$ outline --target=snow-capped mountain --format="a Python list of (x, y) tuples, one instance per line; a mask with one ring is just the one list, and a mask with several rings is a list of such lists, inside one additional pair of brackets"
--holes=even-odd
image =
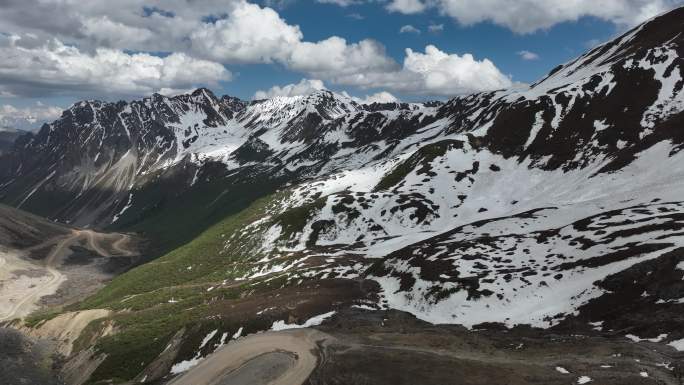
[[(180, 191), (190, 188), (206, 173), (245, 173), (247, 169), (267, 167), (269, 173), (298, 175), (322, 168), (332, 154), (338, 155), (392, 137), (398, 140), (411, 134), (411, 119), (423, 120), (436, 109), (419, 104), (360, 105), (348, 98), (324, 90), (305, 97), (278, 98), (247, 103), (231, 97), (217, 98), (207, 89), (199, 89), (191, 94), (169, 98), (156, 94), (140, 101), (111, 103), (88, 101), (77, 103), (63, 113), (60, 119), (44, 126), (37, 134), (24, 136), (17, 144), (13, 152), (2, 160), (2, 187), (6, 202), (63, 221), (81, 225), (105, 226), (120, 219), (125, 211), (138, 204), (135, 191), (149, 187), (162, 175), (174, 174)], [(333, 169), (350, 166), (342, 161), (336, 161), (326, 166)], [(186, 170), (179, 177), (178, 170)], [(218, 163), (221, 171), (214, 170)]]
[[(185, 226), (210, 218), (234, 200), (252, 201), (285, 188), (261, 218), (245, 224), (245, 231), (226, 236), (226, 250), (235, 242), (256, 241), (250, 250), (251, 268), (241, 279), (283, 275), (292, 286), (303, 280), (333, 278), (370, 278), (381, 286), (379, 305), (406, 310), (432, 322), (476, 325), (485, 322), (560, 327), (571, 316), (617, 329), (628, 322), (642, 322), (638, 316), (626, 322), (618, 307), (610, 318), (595, 302), (615, 293), (616, 281), (635, 286), (620, 297), (620, 304), (642, 302), (639, 312), (681, 312), (684, 250), (684, 200), (684, 130), (684, 73), (684, 9), (679, 9), (644, 24), (560, 67), (529, 87), (457, 97), (445, 103), (397, 103), (364, 105), (326, 90), (308, 95), (248, 102), (229, 97), (218, 98), (206, 89), (170, 98), (159, 95), (128, 103), (80, 102), (65, 111), (60, 119), (18, 140), (12, 152), (0, 158), (0, 197), (4, 202), (72, 224), (132, 228), (153, 218), (181, 218), (172, 214), (195, 215)], [(652, 261), (670, 264), (672, 268), (657, 274), (666, 282), (655, 286), (648, 274)], [(671, 338), (684, 336), (668, 325)]]

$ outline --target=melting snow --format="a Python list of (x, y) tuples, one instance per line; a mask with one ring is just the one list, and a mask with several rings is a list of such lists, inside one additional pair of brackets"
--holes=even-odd
[(196, 354), (192, 359), (179, 362), (173, 365), (170, 372), (172, 374), (178, 374), (184, 372), (197, 365), (203, 358), (201, 355), (201, 349), (205, 347), (208, 342), (217, 334), (218, 330), (214, 330), (205, 336)]
[(243, 327), (242, 326), (232, 335), (232, 339), (236, 339), (240, 337), (241, 336), (243, 331)]
[(677, 350), (680, 351), (684, 351), (684, 339), (679, 339), (681, 340), (676, 340), (669, 343), (667, 344), (673, 347)]
[(320, 325), (322, 322), (336, 313), (334, 310), (330, 312), (326, 313), (313, 317), (305, 322), (305, 323), (300, 325), (298, 324), (286, 324), (284, 320), (276, 321), (272, 324), (271, 330), (277, 331), (280, 330), (292, 329), (299, 328), (303, 328)]
[(657, 337), (653, 338), (641, 338), (637, 336), (630, 334), (625, 335), (625, 337), (635, 342), (639, 342), (643, 341), (656, 342), (654, 343), (660, 342), (667, 338), (668, 334), (661, 334)]

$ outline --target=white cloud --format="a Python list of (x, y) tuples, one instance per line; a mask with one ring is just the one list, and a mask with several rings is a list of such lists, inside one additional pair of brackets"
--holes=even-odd
[[(386, 54), (381, 43), (368, 39), (352, 43), (335, 35), (317, 42), (305, 41), (299, 26), (288, 24), (275, 10), (242, 0), (207, 0), (199, 3), (193, 0), (121, 0), (114, 8), (109, 1), (93, 0), (86, 2), (47, 0), (31, 6), (20, 0), (11, 0), (0, 14), (0, 30), (18, 31), (22, 35), (21, 47), (5, 44), (3, 57), (10, 57), (9, 71), (3, 64), (0, 80), (14, 84), (0, 87), (0, 94), (43, 94), (46, 90), (67, 92), (72, 89), (94, 89), (105, 84), (104, 91), (142, 93), (163, 88), (182, 89), (230, 78), (230, 73), (218, 64), (255, 63), (279, 63), (292, 70), (302, 72), (313, 78), (328, 78), (331, 74), (344, 75), (360, 72), (388, 71), (399, 65)], [(144, 53), (127, 54), (131, 52), (168, 51), (171, 55), (162, 59)], [(22, 59), (29, 65), (22, 69), (12, 64)], [(50, 18), (34, 18), (35, 13), (50, 14)], [(188, 76), (186, 69), (197, 71), (197, 77)], [(105, 69), (101, 70), (93, 64), (101, 60)], [(111, 68), (115, 62), (123, 67), (119, 70)], [(179, 61), (185, 61), (182, 67), (172, 66)]]
[(383, 91), (367, 96), (363, 99), (361, 99), (361, 103), (365, 104), (380, 103), (396, 103), (400, 101), (400, 100), (390, 93), (385, 91)]
[(111, 47), (138, 47), (143, 46), (147, 42), (154, 39), (155, 35), (151, 30), (135, 26), (131, 26), (120, 22), (111, 20), (106, 14), (102, 16), (87, 18), (82, 21), (82, 25), (80, 32), (89, 37), (96, 46)]
[(455, 19), (462, 25), (470, 25), (487, 21), (508, 28), (517, 33), (530, 33), (542, 29), (546, 29), (563, 22), (575, 21), (584, 16), (591, 16), (606, 20), (622, 26), (632, 26), (682, 3), (681, 0), (569, 0), (480, 0), (476, 1), (462, 0), (435, 0), (435, 5), (442, 13)]
[[(334, 84), (423, 94), (446, 95), (504, 87), (511, 82), (488, 60), (477, 61), (470, 55), (447, 54), (430, 45), (424, 54), (408, 50), (403, 66), (387, 55), (383, 45), (371, 39), (349, 42), (341, 37), (333, 36), (317, 41), (306, 41), (299, 26), (287, 23), (275, 10), (242, 0), (121, 0), (113, 7), (111, 1), (44, 0), (36, 3), (17, 0), (7, 0), (0, 15), (0, 31), (12, 31), (13, 37), (0, 37), (0, 95), (37, 95), (91, 93), (138, 95), (162, 90), (169, 93), (230, 79), (230, 72), (222, 66), (238, 63), (276, 63), (313, 79), (320, 79)], [(443, 5), (457, 0), (393, 0), (386, 5), (391, 12), (418, 13), (430, 6)], [(144, 52), (171, 52), (162, 58)], [(362, 0), (322, 0), (348, 4)], [(477, 22), (477, 16), (464, 16), (466, 22)], [(433, 33), (443, 28), (442, 24), (428, 27)], [(498, 6), (497, 0), (481, 0)]]
[(22, 46), (22, 37), (13, 36), (9, 38), (0, 38), (0, 57), (4, 57), (0, 72), (0, 90), (17, 95), (46, 94), (55, 93), (93, 91), (100, 93), (128, 95), (148, 94), (163, 88), (183, 88), (198, 84), (213, 84), (222, 80), (229, 80), (231, 75), (221, 64), (204, 60), (195, 59), (182, 53), (175, 53), (163, 58), (143, 53), (129, 54), (119, 50), (104, 48), (99, 48), (92, 54), (84, 52), (75, 47), (65, 45), (56, 38), (35, 47), (30, 41), (29, 47)]
[(351, 13), (346, 16), (348, 17), (355, 20), (361, 20), (365, 19), (365, 17), (359, 13)]
[(422, 12), (427, 9), (427, 5), (420, 0), (393, 0), (385, 7), (391, 12), (396, 12), (406, 14), (413, 14)]
[(421, 32), (421, 31), (412, 25), (405, 25), (400, 28), (399, 33), (411, 33), (420, 34)]
[(219, 16), (229, 12), (243, 0), (118, 0), (114, 3), (109, 0), (44, 0), (38, 1), (4, 0), (0, 14), (0, 31), (18, 34), (34, 34), (38, 39), (43, 41), (54, 38), (76, 45), (85, 50), (91, 51), (99, 47), (145, 51), (185, 52), (187, 48), (187, 37), (203, 23), (203, 16)]
[(425, 49), (425, 53), (415, 52), (410, 49), (406, 49), (406, 57), (404, 63), (404, 71), (418, 75), (421, 81), (420, 91), (446, 95), (497, 89), (509, 87), (511, 83), (510, 79), (501, 73), (489, 59), (478, 61), (470, 54), (459, 55), (455, 54), (448, 54), (429, 44)]
[(174, 96), (192, 93), (197, 88), (173, 88), (163, 87), (157, 91), (157, 93), (168, 97), (172, 97)]
[(345, 39), (335, 36), (316, 43), (303, 42), (294, 46), (286, 62), (287, 66), (291, 69), (311, 74), (313, 77), (329, 79), (338, 76), (344, 76), (371, 72), (392, 70), (396, 67), (396, 63), (386, 55), (384, 46), (373, 40), (367, 39), (356, 43), (348, 44)]
[(213, 24), (205, 24), (191, 35), (192, 51), (205, 57), (224, 63), (265, 63), (278, 62), (292, 70), (303, 72), (315, 78), (329, 78), (331, 74), (340, 75), (363, 72), (382, 71), (396, 67), (396, 63), (385, 54), (385, 48), (378, 42), (368, 39), (353, 43), (349, 43), (343, 38), (335, 36), (316, 42), (303, 41), (303, 35), (298, 26), (289, 25), (274, 10), (247, 3), (240, 3), (225, 18)]
[(190, 39), (193, 51), (211, 59), (227, 63), (254, 63), (261, 62), (268, 63), (274, 60), (284, 60), (293, 46), (299, 45), (303, 35), (298, 26), (288, 25), (272, 8), (262, 8), (257, 5), (244, 2), (229, 13), (225, 19), (219, 20), (213, 24), (204, 24), (190, 35)]
[(7, 127), (5, 128), (28, 129), (34, 129), (39, 127), (42, 123), (55, 120), (60, 117), (63, 110), (61, 107), (51, 106), (47, 106), (38, 101), (34, 106), (20, 108), (8, 104), (0, 105), (0, 128)]
[(444, 29), (444, 24), (431, 24), (428, 26), (428, 30), (433, 33), (438, 33), (443, 31)]
[(488, 59), (477, 60), (470, 54), (459, 55), (446, 53), (429, 44), (425, 49), (425, 53), (415, 52), (410, 49), (406, 49), (406, 56), (403, 63), (403, 67), (394, 71), (363, 73), (337, 77), (333, 80), (339, 84), (358, 86), (362, 88), (381, 88), (404, 93), (422, 94), (436, 96), (448, 96), (507, 88), (512, 85), (511, 79), (500, 72), (498, 68)]
[(528, 61), (532, 61), (537, 60), (540, 58), (538, 54), (527, 50), (522, 50), (517, 52), (517, 55), (522, 59)]
[(314, 91), (326, 89), (323, 81), (315, 79), (301, 79), (299, 83), (286, 85), (281, 87), (279, 86), (274, 86), (267, 90), (266, 91), (260, 90), (256, 92), (253, 98), (255, 100), (272, 98), (275, 97), (287, 97), (305, 95), (311, 94)]
[(349, 94), (345, 91), (341, 91), (341, 95), (351, 99), (356, 102), (360, 104), (386, 103), (399, 103), (400, 101), (397, 97), (386, 91), (382, 91), (366, 96), (362, 98), (353, 96)]

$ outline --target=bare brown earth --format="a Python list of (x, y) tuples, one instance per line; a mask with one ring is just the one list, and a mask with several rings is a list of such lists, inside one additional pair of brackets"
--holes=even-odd
[[(62, 305), (93, 291), (113, 275), (99, 267), (96, 263), (113, 258), (127, 258), (137, 253), (132, 249), (125, 249), (130, 237), (124, 234), (103, 234), (88, 230), (72, 229), (69, 233), (57, 236), (27, 248), (0, 250), (0, 310), (0, 322), (24, 317), (41, 307), (43, 298), (50, 296), (49, 305)], [(59, 287), (69, 282), (70, 277), (85, 276), (90, 276), (90, 279), (74, 279), (68, 291), (58, 292)], [(70, 260), (77, 252), (88, 254), (85, 263), (81, 261), (74, 262)], [(85, 248), (74, 251), (71, 247), (78, 246), (85, 241)], [(33, 273), (27, 274), (27, 269)]]
[(20, 330), (30, 337), (48, 341), (52, 343), (55, 350), (64, 357), (69, 357), (72, 352), (73, 344), (90, 322), (108, 316), (112, 312), (104, 309), (94, 309), (75, 312), (70, 312), (61, 314), (40, 324), (37, 328), (22, 327)]
[[(61, 384), (57, 374), (62, 358), (70, 355), (74, 342), (90, 322), (108, 315), (110, 311), (97, 309), (78, 312), (63, 313), (55, 317), (47, 317), (35, 327), (26, 327), (23, 319), (32, 313), (61, 307), (80, 299), (102, 286), (115, 275), (135, 264), (140, 253), (140, 240), (134, 236), (116, 233), (110, 234), (74, 228), (52, 222), (22, 211), (0, 205), (0, 323), (11, 324), (16, 330), (0, 328), (0, 384), (6, 385), (23, 384)], [(76, 372), (85, 373), (85, 380), (89, 374), (85, 369), (89, 365), (84, 365)]]

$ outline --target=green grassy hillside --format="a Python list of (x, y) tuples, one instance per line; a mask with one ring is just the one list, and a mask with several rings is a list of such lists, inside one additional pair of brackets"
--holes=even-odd
[[(70, 306), (66, 311), (107, 308), (114, 311), (112, 316), (92, 322), (76, 342), (76, 352), (93, 346), (97, 355), (107, 356), (91, 377), (90, 383), (123, 382), (134, 380), (165, 350), (174, 336), (182, 329), (183, 341), (176, 361), (193, 358), (201, 340), (209, 331), (216, 330), (233, 335), (240, 327), (247, 333), (269, 329), (275, 320), (303, 320), (328, 311), (332, 304), (355, 300), (366, 295), (359, 285), (347, 280), (312, 281), (297, 285), (288, 285), (287, 274), (270, 274), (246, 279), (246, 276), (271, 265), (287, 262), (292, 256), (267, 255), (260, 251), (264, 231), (274, 224), (278, 224), (286, 230), (284, 236), (290, 231), (301, 231), (302, 223), (322, 206), (319, 201), (301, 208), (279, 213), (282, 201), (291, 192), (283, 191), (258, 199), (242, 210), (225, 218), (207, 229), (191, 241), (154, 260), (133, 269), (115, 278), (106, 287), (80, 303)], [(54, 317), (53, 313), (31, 317), (31, 325), (39, 325), (42, 320)], [(116, 332), (105, 336), (100, 335), (108, 327)]]

